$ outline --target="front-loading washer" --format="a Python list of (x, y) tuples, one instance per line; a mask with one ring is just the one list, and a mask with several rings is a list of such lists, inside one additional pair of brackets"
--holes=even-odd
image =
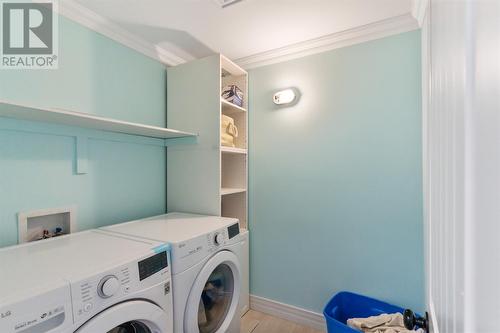
[(240, 312), (238, 306), (242, 281), (241, 262), (244, 240), (240, 234), (238, 219), (177, 213), (163, 215), (102, 228), (120, 234), (171, 243), (174, 310), (174, 332), (179, 333), (233, 333), (240, 332)]
[(171, 333), (173, 329), (173, 319), (170, 260), (168, 244), (112, 234), (107, 232), (95, 230), (77, 233), (46, 240), (0, 249), (0, 333), (130, 333)]

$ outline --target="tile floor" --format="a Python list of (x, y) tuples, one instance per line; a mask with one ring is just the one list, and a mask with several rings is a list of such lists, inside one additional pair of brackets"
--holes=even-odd
[(241, 333), (324, 333), (323, 331), (317, 330), (297, 324), (293, 322), (278, 318), (259, 312), (252, 310), (250, 310), (243, 316), (241, 326)]

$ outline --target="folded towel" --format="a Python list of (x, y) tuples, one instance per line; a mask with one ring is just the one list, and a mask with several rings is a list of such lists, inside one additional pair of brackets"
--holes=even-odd
[(228, 116), (224, 115), (222, 115), (221, 122), (221, 144), (224, 146), (235, 147), (234, 140), (234, 139), (238, 137), (238, 130), (236, 126), (234, 124), (234, 119)]
[(366, 318), (352, 318), (347, 321), (347, 325), (352, 328), (359, 330), (365, 333), (412, 333), (416, 332), (420, 333), (424, 333), (424, 330), (420, 329), (416, 331), (406, 329), (404, 325), (403, 316), (401, 313), (396, 313), (392, 314), (383, 314), (378, 316), (374, 316)]

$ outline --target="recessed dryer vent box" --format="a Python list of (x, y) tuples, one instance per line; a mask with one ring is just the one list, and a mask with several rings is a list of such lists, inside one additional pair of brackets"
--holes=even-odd
[(48, 209), (26, 212), (20, 212), (18, 215), (18, 243), (25, 243), (71, 233), (74, 229), (76, 217), (76, 207), (72, 207)]

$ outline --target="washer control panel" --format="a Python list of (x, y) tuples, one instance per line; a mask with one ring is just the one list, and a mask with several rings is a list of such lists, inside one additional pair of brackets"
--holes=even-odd
[(209, 252), (215, 252), (221, 246), (225, 245), (225, 244), (228, 239), (228, 237), (226, 229), (224, 228), (225, 229), (220, 229), (214, 232), (207, 234), (208, 248)]
[(238, 237), (239, 233), (239, 223), (235, 222), (230, 225), (222, 226), (218, 229), (202, 235), (172, 244), (172, 255), (173, 259), (176, 263), (172, 270), (172, 274), (178, 274), (188, 269), (210, 255), (219, 251), (224, 247), (240, 241)]
[(225, 228), (220, 229), (212, 233), (207, 235), (208, 241), (209, 250), (212, 252), (217, 250), (221, 246), (225, 245), (240, 233), (239, 226), (239, 222)]
[(207, 235), (208, 243), (209, 248), (211, 252), (215, 251), (221, 246), (225, 245), (232, 239), (240, 233), (239, 226), (240, 224), (236, 223), (232, 225), (225, 228), (220, 229), (214, 232)]
[(171, 275), (169, 261), (169, 256), (167, 251), (161, 252), (144, 257), (125, 265), (119, 266), (102, 273), (74, 283), (70, 286), (73, 300), (73, 309), (75, 322), (84, 322), (97, 313), (118, 302), (124, 299), (131, 298), (136, 293), (165, 281), (171, 282)]

